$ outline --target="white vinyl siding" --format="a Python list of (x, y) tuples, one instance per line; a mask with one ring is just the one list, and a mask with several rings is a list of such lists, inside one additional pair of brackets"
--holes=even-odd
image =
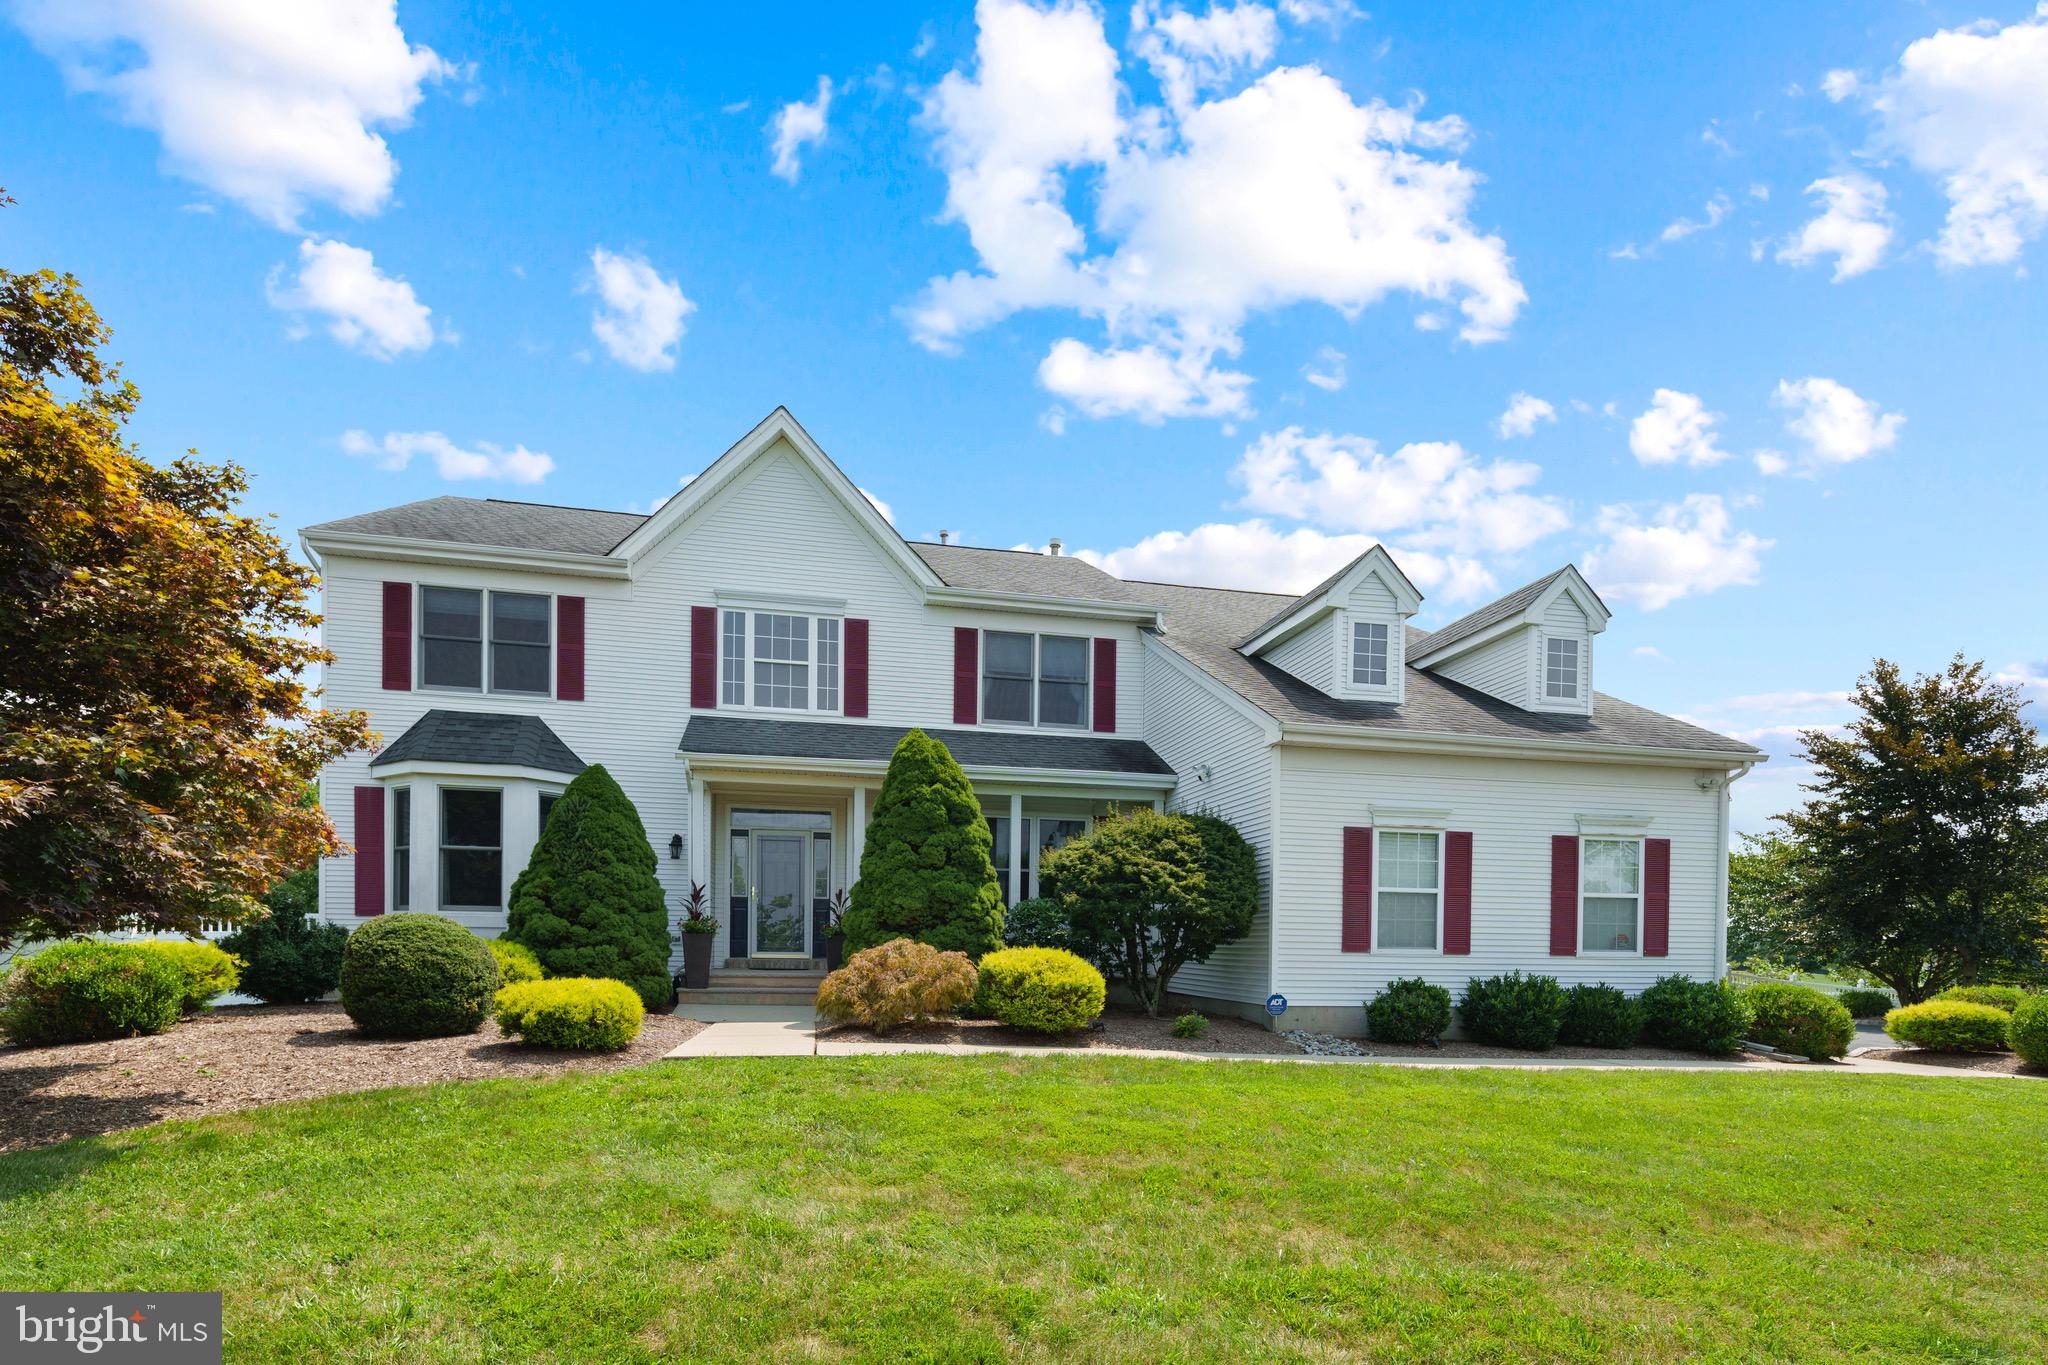
[(1333, 695), (1338, 691), (1338, 637), (1331, 620), (1326, 617), (1265, 653), (1263, 657), (1292, 676), (1322, 692)]
[(1525, 709), (1532, 704), (1531, 652), (1536, 631), (1525, 627), (1512, 632), (1448, 663), (1430, 666), (1431, 672)]

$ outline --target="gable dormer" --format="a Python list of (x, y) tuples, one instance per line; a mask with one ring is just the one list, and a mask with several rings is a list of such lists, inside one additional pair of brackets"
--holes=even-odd
[(1420, 608), (1421, 596), (1383, 547), (1375, 546), (1272, 617), (1240, 645), (1241, 653), (1265, 660), (1334, 698), (1399, 704), (1404, 698), (1403, 676), (1406, 663), (1405, 622)]
[(1612, 615), (1573, 565), (1546, 576), (1420, 639), (1410, 653), (1411, 663), (1528, 711), (1582, 715), (1593, 714), (1593, 637), (1604, 630)]

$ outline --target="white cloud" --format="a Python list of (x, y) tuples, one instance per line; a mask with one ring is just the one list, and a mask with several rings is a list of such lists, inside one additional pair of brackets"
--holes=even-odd
[(602, 304), (592, 315), (592, 332), (617, 362), (642, 372), (671, 371), (677, 361), (674, 349), (684, 333), (684, 319), (695, 310), (695, 304), (685, 297), (676, 280), (665, 278), (641, 255), (613, 253), (600, 246), (594, 249), (591, 256), (595, 287)]
[(1838, 68), (1826, 72), (1820, 84), (1823, 94), (1832, 102), (1839, 103), (1854, 94), (1861, 87), (1860, 77), (1854, 71)]
[(426, 47), (409, 45), (396, 19), (395, 0), (308, 0), (286, 6), (267, 0), (16, 0), (14, 15), (38, 46), (60, 64), (70, 87), (106, 96), (124, 121), (157, 134), (169, 170), (234, 200), (276, 227), (294, 229), (309, 203), (328, 203), (358, 217), (379, 212), (390, 198), (397, 165), (379, 130), (407, 126), (428, 82), (465, 74)]
[(820, 75), (813, 100), (787, 103), (777, 112), (770, 124), (773, 158), (771, 173), (791, 184), (796, 183), (801, 173), (800, 154), (803, 147), (822, 142), (827, 132), (829, 108), (833, 93), (833, 84), (828, 77)]
[(1721, 224), (1732, 211), (1733, 205), (1727, 195), (1717, 192), (1704, 207), (1703, 216), (1699, 219), (1680, 217), (1669, 224), (1659, 233), (1659, 241), (1665, 243), (1675, 242), (1700, 232), (1709, 231)]
[[(904, 314), (915, 339), (934, 350), (955, 350), (964, 336), (1021, 310), (1060, 309), (1101, 321), (1107, 336), (1099, 346), (1068, 338), (1040, 373), (1094, 381), (1107, 359), (1141, 358), (1159, 396), (1081, 407), (1091, 413), (1227, 415), (1242, 410), (1242, 377), (1211, 372), (1215, 356), (1237, 354), (1239, 329), (1249, 316), (1300, 302), (1322, 302), (1350, 316), (1393, 291), (1460, 309), (1468, 342), (1502, 337), (1527, 298), (1500, 239), (1478, 232), (1467, 217), (1480, 177), (1449, 156), (1465, 139), (1459, 119), (1423, 120), (1416, 105), (1356, 104), (1337, 81), (1313, 67), (1274, 68), (1233, 93), (1206, 94), (1269, 56), (1264, 24), (1244, 6), (1199, 21), (1143, 7), (1132, 40), (1141, 57), (1168, 65), (1169, 101), (1156, 107), (1131, 100), (1098, 12), (1082, 0), (1058, 0), (1046, 10), (1018, 0), (980, 0), (976, 62), (938, 82), (922, 109), (948, 183), (944, 218), (965, 227), (979, 267), (933, 280)], [(1092, 206), (1087, 228), (1070, 211), (1070, 197)]]
[(2048, 660), (2040, 661), (2021, 661), (2008, 664), (1993, 674), (1993, 681), (2017, 687), (2023, 695), (2036, 704), (2037, 709), (2030, 713), (2036, 724), (2040, 723), (2039, 707), (2048, 706)]
[(361, 429), (350, 429), (339, 438), (342, 449), (350, 455), (375, 459), (379, 468), (396, 471), (406, 469), (415, 456), (431, 457), (441, 478), (448, 480), (503, 479), (522, 484), (538, 483), (557, 466), (549, 455), (518, 445), (509, 450), (489, 442), (477, 442), (473, 448), (459, 447), (440, 432), (390, 432), (377, 440)]
[(1292, 23), (1299, 25), (1324, 25), (1334, 33), (1351, 20), (1366, 17), (1365, 12), (1347, 0), (1279, 0), (1279, 12)]
[(1836, 283), (1868, 271), (1881, 262), (1894, 234), (1894, 219), (1887, 207), (1886, 187), (1867, 175), (1854, 171), (1813, 181), (1805, 192), (1825, 204), (1824, 211), (1782, 242), (1775, 256), (1778, 261), (1799, 266), (1811, 265), (1824, 256), (1835, 257), (1833, 277)]
[(1495, 433), (1503, 439), (1530, 436), (1540, 422), (1556, 422), (1555, 407), (1547, 401), (1524, 392), (1518, 392), (1510, 396), (1507, 408), (1494, 423)]
[(1824, 87), (1833, 100), (1856, 97), (1874, 114), (1876, 149), (1901, 156), (1921, 172), (1938, 179), (1951, 205), (1935, 248), (1937, 259), (1950, 267), (2002, 263), (2016, 259), (2025, 243), (2048, 230), (2048, 1), (2030, 16), (2001, 28), (1989, 20), (1941, 31), (1908, 45), (1894, 70), (1871, 82), (1860, 82), (1848, 73), (1831, 72)]
[(1131, 12), (1131, 49), (1154, 73), (1170, 106), (1179, 112), (1191, 109), (1199, 92), (1228, 84), (1245, 68), (1266, 62), (1272, 55), (1279, 31), (1274, 11), (1261, 4), (1213, 5), (1200, 17), (1179, 8), (1164, 8), (1154, 0), (1138, 0)]
[(856, 489), (872, 504), (885, 520), (893, 526), (895, 522), (894, 510), (890, 504), (864, 488)]
[(1780, 381), (1773, 393), (1772, 404), (1793, 414), (1786, 420), (1786, 430), (1803, 441), (1813, 466), (1848, 464), (1893, 446), (1906, 419), (1902, 414), (1882, 412), (1876, 403), (1834, 380), (1809, 376), (1797, 381)]
[(1790, 467), (1790, 460), (1781, 452), (1767, 448), (1756, 450), (1753, 456), (1754, 463), (1759, 472), (1766, 476), (1778, 476), (1786, 473)]
[(1382, 536), (1397, 534), (1412, 548), (1469, 554), (1515, 552), (1565, 528), (1570, 519), (1561, 500), (1525, 492), (1542, 475), (1538, 465), (1503, 460), (1482, 464), (1454, 442), (1410, 443), (1388, 455), (1367, 437), (1306, 433), (1297, 426), (1260, 436), (1245, 451), (1231, 478), (1246, 490), (1241, 505), (1253, 510), (1311, 522), (1328, 529)]
[(1347, 369), (1347, 358), (1344, 352), (1333, 347), (1324, 347), (1319, 350), (1315, 361), (1302, 367), (1301, 372), (1307, 382), (1327, 392), (1334, 392), (1343, 389), (1348, 382)]
[[(1302, 592), (1379, 542), (1373, 535), (1330, 534), (1304, 527), (1281, 531), (1262, 518), (1236, 523), (1208, 523), (1189, 531), (1161, 531), (1129, 546), (1105, 552), (1085, 549), (1075, 555), (1123, 578), (1292, 593)], [(1387, 547), (1420, 590), (1450, 602), (1470, 600), (1494, 591), (1497, 582), (1480, 564), (1469, 558), (1393, 546)]]
[(1623, 504), (1602, 507), (1598, 525), (1609, 540), (1586, 558), (1586, 574), (1604, 598), (1635, 603), (1647, 610), (1657, 610), (1688, 596), (1703, 595), (1727, 586), (1754, 584), (1761, 573), (1761, 554), (1774, 543), (1733, 528), (1726, 503), (1717, 495), (1691, 494), (1679, 503), (1663, 505), (1646, 521), (1637, 509)]
[(1634, 657), (1657, 662), (1669, 662), (1668, 657), (1657, 647), (1649, 645), (1642, 645), (1632, 649), (1630, 654)]
[(308, 239), (300, 243), (298, 274), (286, 282), (284, 264), (272, 269), (265, 289), (272, 306), (289, 312), (323, 314), (328, 333), (342, 345), (387, 362), (401, 353), (426, 350), (436, 339), (430, 308), (419, 301), (410, 283), (381, 273), (369, 251), (334, 240)]
[(1250, 375), (1214, 368), (1212, 351), (1189, 347), (1142, 346), (1097, 350), (1074, 338), (1058, 340), (1038, 367), (1041, 386), (1093, 417), (1129, 415), (1152, 425), (1170, 417), (1239, 415), (1247, 411), (1246, 396)]
[(1693, 466), (1714, 464), (1726, 458), (1729, 453), (1716, 445), (1715, 427), (1722, 415), (1706, 411), (1699, 396), (1660, 387), (1654, 392), (1651, 406), (1632, 421), (1629, 442), (1632, 453), (1643, 464), (1666, 464), (1680, 461)]

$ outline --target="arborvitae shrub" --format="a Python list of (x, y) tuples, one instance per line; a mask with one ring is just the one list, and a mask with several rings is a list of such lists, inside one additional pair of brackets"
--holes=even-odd
[(1004, 916), (1000, 889), (991, 859), (992, 837), (976, 794), (961, 768), (943, 744), (914, 728), (900, 741), (893, 754), (865, 836), (859, 872), (841, 927), (849, 954), (903, 937), (976, 959), (1003, 946)]

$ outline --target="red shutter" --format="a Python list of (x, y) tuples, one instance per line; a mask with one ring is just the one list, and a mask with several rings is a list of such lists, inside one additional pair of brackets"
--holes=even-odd
[(716, 709), (719, 688), (719, 646), (718, 613), (714, 607), (694, 606), (690, 610), (691, 629), (690, 642), (691, 677), (690, 682), (691, 707), (698, 709)]
[(1642, 928), (1642, 947), (1645, 956), (1663, 957), (1668, 955), (1670, 910), (1670, 860), (1671, 848), (1669, 839), (1646, 839), (1644, 845), (1644, 920)]
[(385, 792), (383, 786), (372, 785), (354, 787), (355, 878), (354, 913), (364, 917), (382, 915), (385, 907)]
[(865, 718), (869, 713), (869, 620), (851, 618), (844, 621), (844, 670), (843, 715), (853, 718)]
[(1446, 832), (1445, 837), (1445, 867), (1443, 952), (1448, 955), (1469, 955), (1471, 951), (1472, 896), (1471, 892), (1473, 835), (1469, 832)]
[(1112, 638), (1096, 638), (1093, 643), (1093, 731), (1113, 734), (1117, 727), (1117, 654), (1116, 641)]
[(562, 701), (579, 702), (584, 700), (585, 672), (585, 598), (578, 596), (557, 597), (557, 671), (556, 698)]
[(1371, 944), (1373, 832), (1371, 828), (1347, 827), (1342, 830), (1342, 863), (1341, 896), (1342, 910), (1341, 951), (1346, 952), (1369, 952)]
[(1550, 956), (1575, 956), (1577, 951), (1578, 930), (1578, 884), (1579, 841), (1576, 836), (1552, 836)]
[(977, 692), (979, 679), (978, 654), (978, 630), (967, 627), (956, 627), (954, 633), (953, 692), (953, 720), (955, 724), (973, 725), (978, 722)]
[(408, 582), (383, 582), (382, 614), (382, 688), (386, 690), (411, 690), (413, 585)]

